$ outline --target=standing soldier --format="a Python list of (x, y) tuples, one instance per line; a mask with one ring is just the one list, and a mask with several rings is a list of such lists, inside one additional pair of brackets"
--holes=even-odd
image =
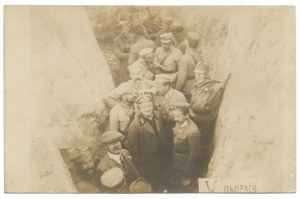
[(160, 114), (165, 121), (173, 122), (173, 119), (170, 117), (169, 110), (170, 105), (174, 103), (179, 101), (182, 102), (186, 102), (185, 96), (179, 91), (174, 89), (170, 86), (172, 85), (172, 80), (168, 75), (164, 74), (159, 74), (158, 76), (157, 74), (155, 81), (156, 95), (154, 95), (154, 100), (153, 98), (155, 110), (159, 111)]
[(130, 80), (121, 84), (116, 88), (114, 89), (106, 96), (103, 98), (104, 103), (108, 109), (112, 109), (115, 105), (119, 103), (121, 99), (121, 97), (126, 91), (135, 95), (139, 95), (140, 91), (147, 89), (151, 89), (154, 85), (154, 82), (148, 79), (145, 79), (142, 73), (142, 71), (141, 67), (138, 67), (134, 66), (129, 68), (130, 76)]
[(174, 133), (174, 137), (172, 157), (172, 163), (169, 171), (170, 175), (168, 175), (169, 184), (170, 188), (170, 192), (195, 192), (197, 189), (197, 179), (199, 175), (200, 159), (201, 147), (200, 143), (200, 139), (201, 135), (197, 126), (189, 117), (189, 104), (185, 102), (176, 102), (173, 104), (172, 115), (177, 124), (173, 129)]
[(173, 18), (169, 17), (165, 17), (164, 19), (163, 17), (162, 24), (162, 29), (158, 31), (160, 32), (158, 32), (156, 38), (156, 42), (157, 46), (161, 46), (161, 35), (165, 33), (169, 33), (170, 31), (170, 27), (173, 23)]
[(122, 140), (124, 137), (122, 134), (117, 131), (107, 131), (101, 135), (101, 142), (103, 143), (107, 153), (103, 158), (99, 164), (97, 168), (102, 174), (107, 171), (111, 169), (116, 167), (121, 169), (123, 172), (125, 176), (125, 184), (129, 186), (129, 185), (139, 177), (139, 174), (136, 169), (133, 165), (131, 159), (131, 157), (128, 151), (124, 149), (122, 149)]
[(187, 44), (184, 33), (184, 29), (182, 25), (180, 24), (172, 24), (170, 28), (170, 32), (174, 35), (175, 40), (174, 45), (178, 50), (179, 48), (184, 56), (187, 46)]
[(183, 93), (186, 97), (187, 101), (190, 102), (191, 96), (191, 90), (192, 86), (195, 81), (195, 75), (194, 73), (195, 67), (197, 63), (202, 61), (202, 55), (200, 51), (198, 49), (200, 38), (198, 34), (194, 32), (190, 32), (187, 34), (188, 42), (188, 47), (186, 50), (186, 52), (182, 57), (180, 61), (180, 66), (178, 74), (178, 77), (175, 88), (176, 89), (183, 92)]
[(119, 60), (120, 64), (120, 69), (119, 74), (120, 72), (119, 79), (120, 77), (120, 82), (124, 82), (129, 80), (129, 74), (127, 69), (130, 50), (130, 46), (135, 42), (134, 35), (130, 33), (129, 34), (129, 29), (128, 25), (129, 25), (127, 21), (121, 21), (117, 26), (117, 27), (120, 31), (120, 35), (114, 39), (114, 52), (116, 56)]
[(160, 25), (161, 21), (158, 19), (158, 15), (156, 11), (153, 9), (149, 9), (148, 13), (148, 17), (143, 21), (143, 24), (147, 30), (148, 33), (151, 40), (155, 41), (156, 37), (157, 34), (160, 29)]
[(217, 118), (220, 104), (221, 104), (223, 96), (223, 85), (219, 81), (213, 80), (209, 78), (209, 67), (206, 63), (202, 62), (198, 62), (195, 69), (195, 75), (196, 81), (193, 86), (191, 92), (191, 98), (190, 115), (199, 128), (202, 135), (201, 144), (203, 148), (201, 155), (201, 174), (200, 172), (201, 177), (205, 177), (208, 169), (208, 165), (210, 160), (213, 149), (213, 143), (215, 122)]
[(153, 41), (151, 40), (146, 39), (144, 35), (144, 31), (145, 31), (143, 26), (141, 25), (137, 25), (133, 27), (132, 30), (135, 35), (136, 39), (136, 42), (132, 45), (130, 49), (130, 53), (129, 57), (128, 64), (131, 64), (136, 61), (139, 57), (139, 51), (143, 49), (144, 48), (150, 48), (154, 49), (155, 45)]
[(161, 122), (158, 114), (153, 110), (153, 106), (152, 95), (148, 94), (145, 94), (138, 97), (136, 101), (137, 106), (140, 113), (132, 122), (129, 127), (128, 135), (126, 145), (132, 155), (133, 161), (134, 164), (142, 177), (148, 180), (151, 184), (155, 192), (161, 192), (164, 187), (164, 170), (168, 163), (163, 150), (164, 142), (164, 132), (161, 131)]
[(157, 48), (155, 52), (154, 59), (154, 61), (156, 69), (156, 73), (161, 74), (167, 74), (172, 80), (174, 84), (176, 82), (178, 67), (179, 69), (179, 61), (182, 56), (182, 55), (181, 51), (173, 46), (172, 44), (174, 41), (174, 37), (172, 33), (165, 33), (161, 35), (161, 41), (162, 47)]
[(154, 108), (158, 111), (160, 116), (162, 120), (162, 130), (164, 133), (165, 137), (165, 141), (164, 150), (167, 155), (168, 160), (170, 160), (172, 152), (173, 138), (173, 132), (172, 128), (174, 127), (175, 123), (172, 117), (171, 118), (170, 109), (171, 105), (175, 102), (186, 102), (186, 100), (184, 96), (181, 92), (176, 90), (171, 87), (172, 83), (172, 81), (169, 76), (164, 74), (161, 74), (156, 77), (155, 81), (156, 95), (154, 95)]
[(134, 67), (138, 67), (142, 68), (143, 74), (143, 75), (146, 79), (153, 80), (154, 78), (154, 66), (153, 64), (154, 60), (154, 56), (153, 49), (151, 48), (145, 48), (141, 50), (140, 49), (139, 54), (140, 58), (127, 68)]

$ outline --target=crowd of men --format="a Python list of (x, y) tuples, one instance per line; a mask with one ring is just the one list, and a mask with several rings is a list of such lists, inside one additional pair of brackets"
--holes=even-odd
[(105, 96), (103, 101), (109, 114), (109, 130), (101, 134), (101, 142), (107, 153), (100, 159), (95, 159), (87, 149), (77, 148), (70, 152), (70, 160), (75, 164), (75, 171), (79, 180), (75, 182), (77, 189), (82, 192), (197, 192), (197, 179), (207, 175), (208, 165), (212, 154), (214, 129), (224, 90), (224, 84), (210, 78), (209, 73), (211, 67), (204, 61), (199, 47), (201, 38), (197, 32), (185, 31), (182, 25), (175, 23), (173, 18), (167, 16), (158, 21), (158, 12), (150, 9), (148, 13), (148, 18), (141, 22), (137, 19), (131, 19), (131, 23), (127, 21), (120, 21), (116, 27), (120, 34), (113, 41), (115, 54), (119, 61), (120, 67), (118, 76), (120, 81), (112, 91)]

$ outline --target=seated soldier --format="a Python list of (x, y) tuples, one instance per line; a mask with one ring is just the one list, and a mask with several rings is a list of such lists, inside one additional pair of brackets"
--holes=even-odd
[(72, 148), (68, 151), (69, 155), (69, 160), (73, 163), (74, 169), (73, 178), (74, 184), (79, 193), (90, 193), (101, 192), (100, 189), (100, 183), (98, 178), (98, 174), (96, 171), (96, 167), (99, 162), (99, 160), (98, 159), (94, 159), (92, 154), (88, 147), (83, 147), (85, 148)]
[(154, 86), (154, 82), (148, 79), (144, 78), (141, 68), (136, 66), (132, 66), (128, 68), (130, 74), (130, 78), (132, 78), (128, 81), (123, 83), (116, 88), (111, 91), (108, 95), (104, 97), (103, 101), (107, 108), (110, 109), (120, 102), (120, 98), (123, 93), (127, 92), (134, 93), (138, 95), (141, 90), (146, 89), (150, 89)]
[(201, 150), (200, 141), (201, 134), (196, 124), (190, 119), (189, 114), (189, 104), (185, 102), (174, 102), (171, 113), (173, 118), (176, 122), (176, 126), (173, 128), (174, 134), (173, 150), (172, 157), (172, 161), (168, 176), (169, 186), (170, 186), (168, 190), (171, 192), (193, 192), (197, 191), (197, 178), (199, 177), (200, 157)]
[(124, 137), (122, 134), (116, 131), (107, 131), (101, 135), (101, 142), (103, 143), (107, 153), (100, 162), (97, 168), (97, 170), (101, 173), (103, 173), (110, 169), (115, 167), (120, 168), (123, 172), (125, 176), (125, 182), (128, 186), (135, 180), (139, 177), (139, 174), (132, 163), (131, 158), (131, 157), (128, 150), (122, 149), (122, 140)]
[(139, 56), (141, 57), (137, 60), (131, 65), (127, 68), (134, 67), (141, 67), (142, 69), (143, 76), (147, 79), (152, 80), (154, 79), (154, 66), (153, 64), (154, 60), (154, 56), (153, 49), (151, 48), (143, 48), (143, 49), (139, 51)]

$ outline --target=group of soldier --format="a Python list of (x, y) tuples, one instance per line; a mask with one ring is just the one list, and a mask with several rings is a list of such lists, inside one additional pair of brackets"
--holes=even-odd
[(113, 41), (115, 54), (119, 61), (120, 67), (119, 74), (120, 84), (104, 97), (103, 101), (109, 114), (109, 129), (101, 134), (101, 142), (107, 153), (99, 160), (95, 161), (87, 149), (75, 149), (70, 154), (70, 160), (74, 162), (85, 181), (77, 181), (83, 185), (77, 185), (82, 191), (89, 192), (155, 192), (197, 192), (197, 179), (207, 175), (208, 165), (212, 154), (214, 129), (224, 90), (224, 84), (218, 81), (210, 79), (209, 74), (211, 68), (203, 59), (202, 53), (199, 49), (200, 37), (198, 33), (190, 31), (184, 34), (184, 29), (182, 25), (174, 23), (174, 19), (170, 17), (162, 18), (162, 26), (157, 23), (157, 13), (153, 10), (149, 10), (148, 17), (142, 22), (137, 21), (131, 24), (127, 21), (120, 21), (116, 28), (121, 32)]

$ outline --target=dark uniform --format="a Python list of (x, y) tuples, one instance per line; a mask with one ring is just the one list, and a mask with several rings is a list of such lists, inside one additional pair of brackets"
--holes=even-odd
[[(155, 192), (161, 192), (164, 186), (165, 182), (165, 169), (169, 162), (165, 162), (169, 159), (165, 155), (165, 135), (161, 128), (161, 120), (157, 113), (153, 112), (152, 118), (147, 118), (140, 114), (133, 120), (129, 127), (128, 135), (126, 145), (128, 149), (131, 153), (133, 158), (133, 162), (142, 177), (148, 180), (151, 184)], [(148, 102), (152, 102), (152, 97), (145, 95), (147, 96), (142, 96), (137, 99), (137, 104)]]
[[(201, 144), (203, 147), (201, 154), (201, 177), (205, 177), (208, 169), (208, 165), (211, 157), (214, 146), (213, 145), (214, 134), (215, 122), (217, 118), (219, 109), (223, 96), (223, 85), (218, 81), (207, 78), (207, 79), (200, 83), (195, 82), (192, 88), (191, 93), (191, 98), (190, 115), (195, 122), (199, 128), (202, 134)], [(198, 65), (205, 65), (203, 64), (197, 64), (196, 69)]]
[(117, 37), (114, 40), (114, 52), (116, 56), (119, 60), (120, 64), (120, 73), (119, 77), (121, 82), (124, 82), (129, 80), (129, 73), (127, 69), (128, 65), (128, 61), (129, 57), (130, 49), (131, 46), (135, 41), (134, 35), (130, 33), (126, 34), (128, 35), (121, 34)]
[(186, 191), (181, 182), (181, 178), (185, 177), (191, 180), (194, 185), (199, 175), (200, 160), (201, 146), (200, 144), (201, 136), (199, 129), (196, 124), (190, 119), (187, 119), (182, 125), (177, 124), (173, 129), (174, 133), (174, 137), (172, 165), (170, 170), (169, 181), (171, 185), (172, 192), (182, 192)]

